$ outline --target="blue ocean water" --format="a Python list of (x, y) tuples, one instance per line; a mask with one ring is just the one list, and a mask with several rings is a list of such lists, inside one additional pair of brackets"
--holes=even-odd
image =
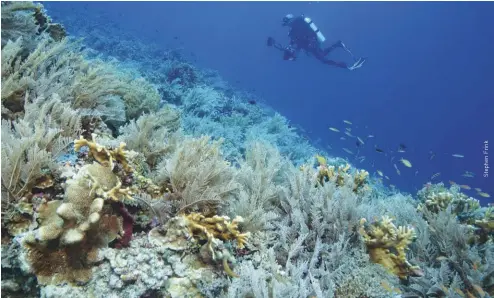
[[(70, 34), (91, 38), (82, 34), (90, 27), (109, 27), (108, 34), (126, 34), (125, 38), (134, 39), (166, 49), (181, 48), (188, 60), (198, 67), (216, 69), (223, 78), (238, 88), (248, 90), (264, 102), (302, 128), (305, 135), (331, 155), (349, 158), (355, 165), (372, 173), (379, 169), (391, 179), (384, 183), (396, 185), (398, 189), (414, 194), (436, 173), (441, 173), (433, 182), (443, 181), (469, 185), (472, 189), (463, 191), (487, 203), (493, 200), (479, 197), (473, 187), (494, 195), (494, 156), (494, 90), (493, 86), (494, 72), (494, 3), (394, 2), (133, 2), (48, 2), (44, 4), (54, 21), (63, 23)], [(366, 65), (354, 71), (332, 68), (302, 54), (295, 62), (283, 61), (280, 52), (266, 46), (266, 37), (271, 36), (283, 44), (288, 44), (287, 30), (281, 24), (281, 18), (288, 13), (310, 16), (327, 38), (325, 46), (340, 39), (358, 56), (368, 57)], [(356, 148), (355, 138), (340, 139), (344, 134), (330, 131), (328, 126), (343, 130), (348, 126), (342, 120), (352, 121), (352, 135), (361, 137), (366, 144)], [(358, 153), (366, 159), (361, 163), (345, 152), (343, 147)], [(330, 57), (350, 62), (350, 58), (341, 51)], [(413, 166), (407, 169), (399, 161), (400, 157), (409, 160)], [(396, 153), (400, 142), (408, 147), (405, 153)], [(461, 177), (465, 171), (474, 172), (475, 178)], [(395, 172), (394, 163), (400, 168), (401, 176)], [(375, 152), (375, 145), (382, 149), (385, 153)], [(465, 158), (455, 158), (451, 154), (462, 154)], [(430, 150), (436, 155), (431, 161)], [(376, 138), (366, 139), (371, 133)], [(485, 141), (491, 146), (486, 150)]]

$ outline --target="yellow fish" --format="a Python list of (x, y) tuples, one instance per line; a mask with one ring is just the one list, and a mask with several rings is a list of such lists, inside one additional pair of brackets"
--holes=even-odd
[(329, 127), (329, 130), (336, 132), (341, 132), (337, 129), (332, 127)]
[(318, 154), (317, 156), (316, 154), (316, 158), (319, 164), (319, 165), (323, 166), (326, 166), (327, 164), (327, 163), (326, 159), (322, 156)]
[(490, 198), (490, 195), (488, 193), (482, 192), (478, 192), (478, 196), (479, 195), (486, 198)]
[(353, 123), (347, 120), (343, 120), (343, 122), (349, 125), (353, 125), (351, 124)]
[(467, 190), (470, 190), (472, 188), (470, 186), (466, 185), (460, 185), (459, 184), (460, 188)]
[(377, 172), (379, 175), (379, 176), (383, 177), (383, 173), (379, 170), (377, 170)]
[(411, 168), (412, 166), (411, 162), (407, 160), (402, 158), (402, 159), (399, 160), (402, 162), (403, 166), (404, 165), (407, 167)]

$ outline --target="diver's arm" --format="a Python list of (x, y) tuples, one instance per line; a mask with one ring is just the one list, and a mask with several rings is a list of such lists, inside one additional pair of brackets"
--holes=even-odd
[(284, 51), (286, 47), (283, 46), (275, 41), (272, 37), (268, 37), (267, 44), (269, 46), (271, 46), (281, 51)]

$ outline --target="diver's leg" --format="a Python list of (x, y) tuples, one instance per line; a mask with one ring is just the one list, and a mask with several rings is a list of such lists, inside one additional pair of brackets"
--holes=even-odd
[(310, 52), (314, 55), (314, 57), (323, 63), (328, 65), (343, 68), (348, 68), (347, 64), (343, 62), (338, 62), (328, 59), (325, 57), (326, 51), (321, 49), (314, 49)]
[(346, 63), (342, 62), (338, 62), (331, 60), (327, 59), (323, 59), (325, 60), (322, 60), (322, 62), (328, 65), (337, 67), (342, 68), (348, 69), (348, 67)]
[(341, 48), (343, 49), (351, 55), (354, 60), (355, 60), (355, 56), (353, 54), (340, 39), (339, 41), (338, 41), (329, 47), (323, 50), (323, 55), (325, 56), (329, 54), (332, 51), (337, 48)]

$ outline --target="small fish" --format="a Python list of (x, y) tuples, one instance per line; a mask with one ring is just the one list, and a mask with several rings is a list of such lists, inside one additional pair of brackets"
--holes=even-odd
[(436, 155), (433, 151), (429, 151), (429, 160), (432, 160)]
[(400, 148), (400, 149), (397, 150), (398, 153), (405, 153), (406, 151), (405, 150)]
[(375, 171), (379, 174), (379, 176), (383, 177), (383, 173), (379, 170)]
[(470, 186), (466, 185), (460, 185), (459, 184), (460, 188), (467, 190), (470, 190), (472, 188)]
[(442, 174), (439, 172), (434, 174), (430, 177), (430, 180), (433, 180)]
[(395, 155), (394, 157), (393, 155), (390, 161), (391, 162), (393, 162), (394, 158), (395, 160)]
[(486, 198), (490, 198), (490, 195), (488, 193), (482, 192), (478, 192), (478, 196), (479, 195)]
[(462, 176), (468, 178), (474, 178), (475, 176), (476, 175), (472, 172), (466, 171), (465, 172)]
[(474, 188), (477, 192), (481, 192), (483, 190), (480, 188)]
[(350, 132), (352, 130), (351, 127), (347, 127), (344, 129)]
[(451, 180), (449, 180), (450, 185), (456, 185), (456, 182), (455, 182)]
[(399, 160), (402, 162), (403, 166), (404, 165), (407, 167), (411, 168), (412, 166), (411, 162), (407, 160), (402, 158), (402, 159)]
[(396, 165), (397, 164), (393, 164), (395, 169), (396, 169), (397, 174), (401, 176), (401, 172), (400, 171)]
[(343, 120), (343, 122), (349, 125), (353, 125), (351, 124), (353, 123), (347, 120)]
[(357, 135), (357, 139), (362, 145), (365, 144), (363, 140), (359, 137)]
[(419, 172), (418, 169), (415, 173), (415, 176), (417, 176)]
[(350, 132), (346, 131), (345, 130), (345, 134), (350, 137), (354, 137)]
[(343, 148), (344, 151), (348, 153), (353, 155), (353, 152), (346, 148)]
[(381, 149), (377, 147), (375, 147), (375, 150), (380, 153), (384, 153), (385, 152)]
[(391, 179), (387, 176), (383, 176), (388, 180), (389, 180)]
[(340, 137), (340, 140), (346, 140), (346, 138), (344, 137)]
[(327, 164), (327, 162), (326, 158), (318, 154), (315, 157), (319, 165), (324, 166), (328, 165)]
[(332, 127), (329, 127), (329, 130), (336, 132), (341, 132), (337, 129)]
[(368, 135), (367, 138), (374, 138), (376, 136), (372, 135)]
[(464, 155), (458, 154), (452, 154), (453, 157), (460, 158), (464, 158)]

